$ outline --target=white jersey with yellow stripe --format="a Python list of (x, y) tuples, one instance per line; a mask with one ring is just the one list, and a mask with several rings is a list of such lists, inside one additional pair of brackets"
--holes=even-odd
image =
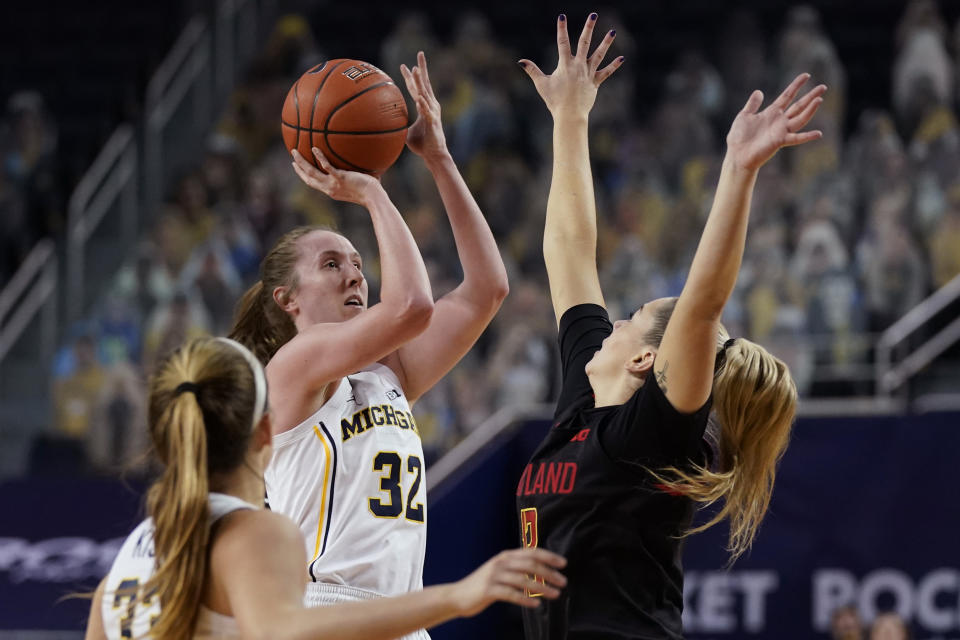
[(376, 364), (342, 379), (335, 393), (317, 412), (297, 426), (273, 437), (273, 455), (265, 475), (269, 508), (295, 520), (304, 535), (308, 557), (308, 573), (312, 583), (341, 585), (387, 597), (421, 589), (426, 537), (426, 511), (423, 455), (418, 429), (396, 374), (384, 365)]
[[(125, 540), (106, 578), (101, 606), (101, 613), (106, 637), (110, 640), (147, 637), (153, 623), (160, 611), (159, 598), (143, 589), (155, 572), (154, 526), (151, 518), (146, 518)], [(193, 638), (197, 640), (205, 640), (213, 638), (240, 638), (239, 631), (234, 618), (217, 613), (200, 605)], [(257, 509), (253, 505), (233, 496), (211, 492), (209, 498), (212, 524), (227, 514), (240, 509)], [(196, 576), (196, 580), (204, 580), (203, 576)]]

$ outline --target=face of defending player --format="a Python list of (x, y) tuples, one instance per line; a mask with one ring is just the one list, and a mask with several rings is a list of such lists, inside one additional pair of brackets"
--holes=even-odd
[(281, 306), (289, 313), (299, 330), (319, 323), (341, 322), (356, 316), (367, 308), (368, 284), (363, 275), (361, 257), (346, 237), (331, 231), (315, 230), (297, 240), (299, 257), (296, 266), (296, 285), (292, 288)]
[(661, 298), (642, 305), (629, 319), (614, 321), (612, 333), (603, 341), (601, 349), (596, 352), (584, 369), (591, 380), (606, 381), (612, 380), (622, 375), (630, 375), (644, 379), (652, 367), (658, 347), (647, 343), (647, 337), (654, 325), (657, 312), (661, 307), (672, 302), (674, 298)]

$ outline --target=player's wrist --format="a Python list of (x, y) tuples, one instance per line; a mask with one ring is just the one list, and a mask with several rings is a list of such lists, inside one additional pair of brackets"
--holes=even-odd
[(441, 147), (422, 154), (424, 162), (430, 171), (434, 172), (448, 167), (448, 163), (453, 163), (453, 158), (445, 144)]

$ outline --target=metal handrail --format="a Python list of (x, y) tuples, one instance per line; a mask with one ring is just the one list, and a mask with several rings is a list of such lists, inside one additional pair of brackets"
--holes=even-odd
[(148, 83), (146, 98), (146, 105), (148, 109), (159, 101), (163, 96), (169, 84), (175, 80), (180, 69), (196, 45), (203, 36), (206, 29), (206, 24), (202, 16), (198, 15), (192, 18), (179, 36), (168, 54), (160, 64)]
[(68, 289), (66, 293), (67, 314), (70, 322), (77, 320), (83, 312), (83, 299), (85, 288), (85, 257), (87, 241), (103, 220), (111, 205), (123, 194), (127, 194), (124, 204), (122, 231), (126, 243), (131, 243), (136, 232), (137, 144), (133, 127), (125, 123), (118, 126), (79, 183), (71, 196), (68, 207), (67, 251), (67, 269)]
[[(146, 106), (144, 148), (146, 207), (151, 211), (159, 204), (162, 196), (163, 165), (162, 132), (172, 115), (185, 98), (197, 77), (209, 66), (210, 54), (210, 36), (206, 20), (199, 14), (190, 21), (170, 52), (149, 82)], [(202, 112), (210, 103), (198, 97), (195, 102), (194, 121), (202, 121)]]
[[(42, 239), (31, 251), (7, 286), (0, 293), (0, 363), (40, 309), (45, 306), (46, 310), (42, 320), (41, 353), (44, 358), (51, 356), (56, 332), (56, 296), (58, 285), (58, 264), (54, 242), (49, 239)], [(12, 309), (11, 317), (5, 323), (4, 319)], [(14, 307), (19, 299), (20, 305)]]
[(876, 346), (875, 377), (877, 394), (882, 395), (891, 393), (960, 339), (960, 326), (956, 320), (928, 340), (910, 354), (897, 366), (893, 366), (893, 352), (894, 348), (919, 329), (929, 323), (932, 318), (960, 298), (960, 275), (957, 275), (946, 284), (915, 306), (900, 319), (883, 332)]

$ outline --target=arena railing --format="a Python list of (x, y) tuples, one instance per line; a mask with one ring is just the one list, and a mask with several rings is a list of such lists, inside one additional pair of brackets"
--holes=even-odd
[(133, 247), (138, 228), (138, 146), (132, 125), (124, 123), (116, 129), (72, 193), (68, 208), (66, 296), (67, 318), (70, 323), (77, 321), (84, 312), (88, 302), (86, 289), (87, 271), (86, 255), (89, 241), (106, 219), (118, 223), (120, 247)]
[[(878, 397), (890, 397), (898, 390), (906, 390), (906, 383), (932, 363), (935, 359), (960, 340), (960, 316), (955, 318), (920, 344), (911, 350), (905, 341), (922, 329), (929, 328), (935, 317), (950, 306), (960, 304), (960, 274), (951, 280), (920, 303), (887, 329), (882, 335), (876, 346), (876, 388)], [(893, 362), (896, 352), (904, 352), (903, 358), (897, 363)], [(960, 391), (953, 402), (960, 407)], [(942, 404), (943, 398), (936, 403)]]
[(10, 350), (38, 313), (42, 313), (39, 350), (42, 361), (47, 361), (52, 354), (56, 338), (57, 316), (58, 264), (54, 243), (49, 239), (43, 239), (33, 248), (4, 289), (0, 293), (0, 364), (4, 360)]

